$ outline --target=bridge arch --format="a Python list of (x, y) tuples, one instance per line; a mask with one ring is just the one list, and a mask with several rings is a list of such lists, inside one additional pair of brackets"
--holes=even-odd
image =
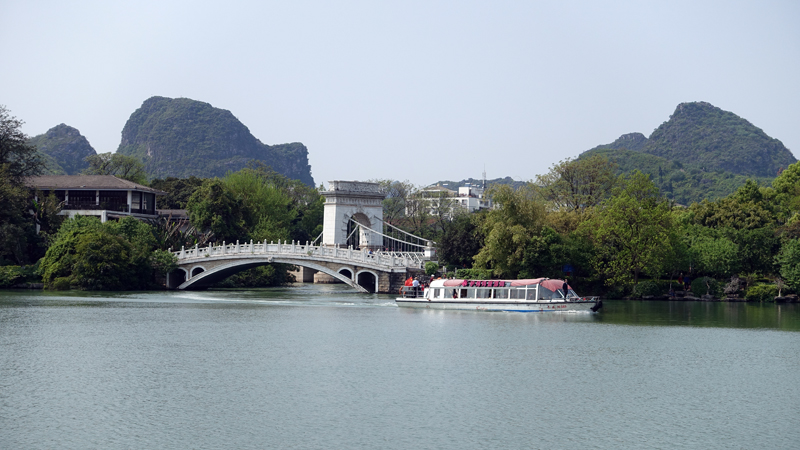
[[(234, 260), (210, 269), (190, 278), (177, 287), (179, 289), (190, 289), (205, 288), (234, 274), (251, 268), (274, 263), (281, 263), (307, 267), (325, 273), (362, 292), (370, 292), (352, 279), (340, 273), (323, 265), (307, 261), (288, 258), (266, 257), (264, 258), (255, 258), (238, 260)], [(346, 269), (352, 273), (352, 269), (346, 267), (342, 267), (338, 270)]]
[(339, 273), (343, 275), (347, 274), (348, 278), (355, 281), (355, 277), (352, 270), (348, 267), (341, 267), (336, 271)]
[(189, 278), (187, 270), (181, 267), (179, 267), (167, 274), (167, 289), (175, 289), (182, 284)]
[(198, 275), (201, 273), (206, 271), (205, 266), (204, 268), (201, 264), (196, 266), (192, 267), (190, 273), (190, 277), (193, 277)]
[(379, 277), (377, 273), (372, 270), (362, 269), (355, 274), (354, 281), (359, 285), (371, 292), (378, 293), (378, 283)]
[(368, 232), (372, 228), (372, 224), (368, 216), (362, 212), (357, 212), (350, 216), (347, 222), (347, 239), (346, 246), (356, 249), (362, 248), (362, 245), (369, 247), (370, 239)]

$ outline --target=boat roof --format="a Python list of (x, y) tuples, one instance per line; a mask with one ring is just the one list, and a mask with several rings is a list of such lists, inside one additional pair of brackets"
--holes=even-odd
[[(430, 284), (431, 287), (467, 287), (470, 281), (483, 281), (502, 282), (504, 286), (518, 287), (525, 286), (532, 286), (541, 285), (550, 290), (554, 291), (563, 287), (564, 280), (559, 279), (539, 278), (533, 279), (498, 280), (480, 280), (458, 279), (445, 279), (433, 280)], [(573, 287), (567, 285), (570, 289)]]

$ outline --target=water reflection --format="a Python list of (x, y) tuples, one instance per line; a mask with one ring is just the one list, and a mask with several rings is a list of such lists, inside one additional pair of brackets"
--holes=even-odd
[(800, 331), (800, 304), (786, 304), (730, 302), (676, 302), (608, 300), (604, 302), (605, 307), (602, 313), (597, 315), (599, 321), (604, 323), (649, 326), (684, 326), (776, 329), (786, 331)]

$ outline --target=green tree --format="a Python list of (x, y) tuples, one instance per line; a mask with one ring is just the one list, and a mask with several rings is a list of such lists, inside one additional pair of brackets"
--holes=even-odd
[(24, 186), (25, 177), (39, 175), (44, 169), (44, 161), (35, 147), (27, 143), (28, 137), (21, 131), (22, 121), (10, 115), (6, 107), (0, 104), (0, 206), (0, 265), (9, 264), (25, 265), (34, 259), (38, 243), (42, 241), (36, 236), (34, 220), (29, 215), (29, 191)]
[(796, 292), (800, 292), (800, 240), (796, 239), (790, 239), (785, 241), (775, 258), (776, 265), (779, 267), (779, 271), (783, 281), (789, 288)]
[(248, 238), (258, 241), (266, 240), (270, 241), (285, 240), (289, 239), (292, 222), (297, 214), (297, 210), (291, 207), (291, 198), (263, 173), (251, 168), (245, 168), (237, 172), (229, 173), (221, 180), (227, 191), (231, 193), (241, 208), (243, 219), (243, 224), (248, 233), (235, 238), (244, 240)]
[(256, 174), (264, 180), (267, 185), (275, 187), (289, 198), (288, 207), (292, 216), (288, 239), (300, 242), (312, 241), (321, 235), (324, 215), (324, 206), (325, 200), (320, 192), (322, 188), (317, 189), (307, 185), (299, 180), (289, 178), (275, 171), (260, 161), (253, 161), (248, 164), (248, 169), (252, 169)]
[(729, 239), (722, 237), (715, 238), (708, 236), (701, 236), (690, 246), (692, 259), (698, 272), (710, 275), (714, 277), (721, 278), (728, 277), (737, 273), (740, 269), (741, 265), (740, 250), (738, 245)]
[(137, 281), (144, 283), (150, 280), (138, 278), (136, 262), (132, 257), (133, 249), (131, 243), (121, 237), (102, 229), (100, 230), (83, 234), (77, 238), (74, 249), (75, 253), (72, 260), (70, 280), (70, 285), (83, 290), (131, 290), (143, 288)]
[(567, 159), (553, 165), (547, 174), (537, 176), (536, 183), (543, 198), (552, 204), (557, 211), (581, 211), (598, 205), (609, 196), (616, 181), (615, 171), (616, 165), (603, 156), (594, 155), (589, 157), (575, 160)]
[(475, 214), (459, 214), (454, 217), (453, 221), (449, 224), (438, 243), (438, 256), (444, 265), (451, 266), (456, 266), (462, 268), (471, 268), (474, 263), (474, 256), (478, 254), (482, 247), (482, 236), (479, 232), (479, 224), (485, 213), (477, 213)]
[(229, 242), (241, 239), (248, 235), (242, 213), (242, 205), (218, 178), (213, 178), (205, 181), (201, 187), (194, 192), (187, 202), (187, 209), (192, 225), (201, 230), (207, 230), (213, 233), (213, 239), (217, 241), (225, 241)]
[(5, 167), (5, 177), (14, 183), (21, 184), (24, 178), (41, 174), (45, 167), (44, 160), (34, 145), (28, 144), (29, 137), (22, 132), (21, 128), (24, 122), (11, 115), (5, 106), (0, 105), (0, 166)]
[(111, 152), (87, 156), (84, 160), (90, 165), (82, 173), (88, 175), (111, 175), (143, 185), (147, 183), (147, 175), (144, 168), (144, 164), (136, 157)]
[(185, 178), (168, 177), (164, 179), (155, 179), (150, 182), (150, 187), (160, 190), (168, 194), (158, 198), (158, 204), (160, 209), (185, 209), (189, 198), (203, 183), (205, 179), (192, 176)]
[(174, 255), (166, 252), (154, 252), (155, 241), (147, 223), (128, 217), (116, 222), (101, 223), (97, 217), (77, 216), (64, 222), (53, 237), (53, 241), (38, 265), (46, 288), (65, 288), (72, 287), (85, 290), (135, 290), (155, 287), (155, 272), (170, 269), (170, 264), (175, 262)]
[(476, 268), (492, 269), (495, 276), (514, 278), (524, 269), (525, 251), (532, 238), (538, 235), (544, 223), (545, 209), (534, 189), (533, 185), (529, 183), (515, 191), (509, 185), (493, 185), (486, 193), (497, 207), (487, 212), (480, 226), (480, 231), (484, 237), (484, 245), (475, 258)]
[(628, 286), (637, 284), (641, 273), (657, 275), (664, 269), (667, 262), (671, 259), (677, 236), (668, 203), (659, 194), (658, 190), (647, 175), (635, 170), (630, 176), (622, 176), (612, 197), (603, 202), (597, 213), (586, 225), (595, 242), (598, 253), (595, 267), (598, 273), (606, 278), (606, 283), (610, 285)]

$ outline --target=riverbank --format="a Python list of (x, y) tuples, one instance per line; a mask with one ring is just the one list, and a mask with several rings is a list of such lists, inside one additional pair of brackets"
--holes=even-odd
[[(624, 297), (625, 300), (665, 301), (686, 301), (709, 302), (759, 302), (741, 297), (729, 297), (719, 298), (709, 295), (703, 295), (699, 297), (695, 296), (689, 291), (676, 291), (674, 295), (665, 294), (658, 296), (643, 296), (639, 298), (631, 297)], [(776, 297), (772, 300), (776, 303), (800, 303), (800, 300), (796, 294)]]

